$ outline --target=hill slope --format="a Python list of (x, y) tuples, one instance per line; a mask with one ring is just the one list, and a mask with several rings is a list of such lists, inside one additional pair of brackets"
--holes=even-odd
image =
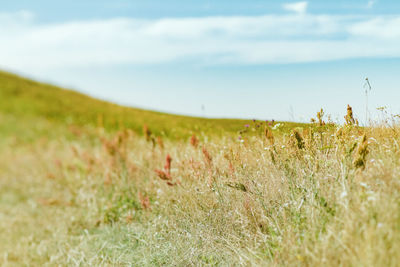
[[(272, 266), (400, 266), (400, 155), (399, 151), (400, 129), (398, 125), (382, 124), (378, 127), (359, 127), (355, 125), (332, 125), (325, 127), (310, 124), (290, 134), (282, 134), (295, 124), (285, 123), (285, 127), (269, 127), (265, 137), (264, 127), (251, 123), (239, 142), (236, 135), (246, 122), (239, 120), (213, 120), (170, 115), (123, 107), (90, 98), (81, 94), (1, 73), (0, 78), (0, 238), (0, 266)], [(140, 133), (145, 122), (156, 133), (169, 137), (154, 143), (129, 131), (118, 131), (117, 128), (128, 127)], [(179, 139), (193, 133), (205, 136), (194, 142)], [(101, 123), (103, 117), (105, 128), (91, 127)]]
[[(175, 115), (168, 114), (126, 107), (95, 99), (77, 92), (42, 83), (37, 82), (4, 72), (0, 72), (0, 113), (13, 115), (19, 120), (43, 119), (52, 123), (84, 126), (82, 125), (96, 126), (101, 123), (106, 130), (115, 130), (122, 127), (129, 128), (138, 133), (142, 132), (143, 125), (148, 125), (155, 134), (174, 138), (187, 137), (194, 133), (198, 134), (217, 134), (230, 132), (235, 133), (241, 130), (246, 122), (245, 120), (225, 119), (209, 119)], [(291, 123), (285, 123), (289, 127), (295, 125)]]

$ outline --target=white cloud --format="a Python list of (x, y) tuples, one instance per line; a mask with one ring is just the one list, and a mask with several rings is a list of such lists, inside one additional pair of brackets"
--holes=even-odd
[(323, 61), (353, 58), (392, 57), (400, 57), (400, 16), (363, 17), (355, 16), (287, 15), (206, 17), (202, 18), (184, 18), (149, 20), (121, 18), (93, 21), (79, 21), (50, 25), (37, 24), (32, 20), (33, 14), (29, 13), (17, 15), (0, 15), (0, 49), (1, 67), (26, 72), (56, 68), (121, 64), (159, 64), (182, 61), (187, 61), (193, 64), (270, 64)]
[(400, 46), (399, 40), (400, 38), (400, 15), (395, 17), (379, 17), (355, 23), (349, 27), (349, 31), (352, 35), (357, 36), (374, 39), (376, 38), (381, 39), (393, 39)]
[(307, 10), (308, 6), (308, 2), (306, 1), (301, 1), (303, 2), (288, 3), (284, 4), (283, 7), (286, 10), (295, 12), (299, 14), (305, 14)]
[(31, 12), (27, 10), (20, 10), (20, 11), (8, 13), (0, 13), (0, 22), (5, 23), (12, 23), (24, 21), (31, 21), (34, 17), (34, 13)]
[(376, 1), (374, 0), (369, 0), (366, 6), (369, 10), (371, 8), (375, 5)]

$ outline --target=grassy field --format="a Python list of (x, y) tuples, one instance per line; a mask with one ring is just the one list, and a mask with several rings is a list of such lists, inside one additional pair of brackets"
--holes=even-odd
[(395, 116), (369, 127), (358, 127), (348, 109), (346, 125), (334, 125), (324, 122), (324, 116), (319, 116), (314, 124), (306, 124), (189, 118), (123, 107), (96, 100), (77, 93), (24, 79), (5, 73), (0, 74), (0, 265), (9, 266), (319, 266), (398, 266), (400, 261), (400, 129)]
[[(30, 121), (38, 119), (48, 122), (52, 128), (56, 126), (85, 127), (102, 127), (109, 132), (128, 128), (138, 134), (142, 134), (144, 125), (148, 125), (154, 135), (171, 139), (185, 139), (194, 133), (199, 136), (219, 136), (240, 131), (248, 121), (231, 119), (208, 119), (174, 115), (126, 107), (98, 100), (76, 92), (22, 78), (5, 72), (0, 72), (0, 113), (14, 116), (17, 125), (21, 120)], [(300, 124), (287, 122), (282, 128), (283, 130)], [(21, 134), (25, 131), (18, 131), (4, 128), (1, 132), (8, 131), (13, 130), (13, 134)], [(47, 136), (42, 132), (34, 135), (39, 136)]]

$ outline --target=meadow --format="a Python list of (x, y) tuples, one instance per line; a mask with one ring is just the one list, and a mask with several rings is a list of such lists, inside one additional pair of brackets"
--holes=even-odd
[(300, 266), (398, 266), (400, 261), (400, 131), (398, 116), (384, 113), (383, 119), (366, 127), (359, 126), (350, 106), (342, 110), (346, 121), (343, 125), (331, 123), (321, 109), (310, 124), (253, 120), (206, 119), (172, 115), (124, 107), (95, 99), (72, 91), (33, 81), (3, 72), (0, 77), (0, 264), (4, 266)]

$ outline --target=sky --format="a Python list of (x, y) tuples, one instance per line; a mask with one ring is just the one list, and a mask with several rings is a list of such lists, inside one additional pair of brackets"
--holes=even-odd
[[(365, 121), (367, 108), (370, 117), (376, 118), (376, 108), (386, 106), (390, 112), (400, 114), (400, 1), (382, 0), (327, 1), (323, 0), (298, 1), (236, 0), (203, 1), (197, 0), (82, 0), (78, 1), (26, 0), (0, 0), (0, 68), (42, 81), (74, 89), (99, 98), (125, 105), (179, 114), (210, 117), (272, 119), (308, 122), (322, 107), (336, 121), (341, 121), (346, 112), (346, 105), (350, 104), (360, 121)], [(366, 102), (366, 76), (372, 85)]]

